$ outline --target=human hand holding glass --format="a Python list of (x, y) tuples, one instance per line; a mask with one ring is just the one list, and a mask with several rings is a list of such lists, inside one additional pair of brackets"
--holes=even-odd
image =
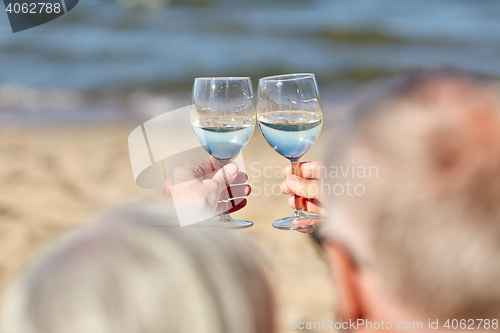
[[(241, 172), (236, 164), (231, 162), (225, 165), (219, 163), (213, 159), (208, 157), (194, 160), (176, 166), (173, 170), (172, 179), (166, 182), (166, 189), (167, 195), (173, 199), (178, 214), (195, 218), (207, 216), (213, 216), (214, 212), (227, 213), (231, 213), (239, 210), (246, 206), (247, 200), (244, 198), (250, 194), (251, 189), (249, 185), (244, 184), (248, 178), (244, 172)], [(235, 199), (229, 202), (229, 195), (227, 189), (227, 182), (233, 185), (231, 187), (232, 194)], [(227, 178), (225, 179), (221, 169), (223, 168)]]
[[(313, 145), (319, 135), (322, 126), (323, 112), (318, 89), (314, 74), (292, 74), (267, 77), (259, 79), (257, 113), (261, 132), (268, 143), (276, 152), (290, 160), (292, 172), (295, 176), (301, 177), (299, 160)], [(304, 198), (294, 195), (295, 212), (293, 216), (275, 221), (272, 226), (279, 229), (292, 230), (314, 228), (322, 221), (322, 217), (317, 215), (309, 215), (304, 213)]]
[(324, 165), (320, 162), (316, 161), (310, 162), (300, 162), (299, 165), (301, 177), (299, 177), (293, 174), (291, 166), (284, 167), (283, 174), (286, 178), (280, 185), (281, 192), (286, 195), (292, 195), (289, 198), (288, 203), (292, 208), (296, 209), (294, 195), (304, 198), (303, 210), (315, 214), (324, 215), (328, 214), (322, 204), (323, 198), (321, 188), (322, 184), (321, 180), (323, 175), (321, 171), (324, 169)]
[[(250, 79), (246, 77), (242, 78), (234, 77), (226, 77), (222, 78), (195, 78), (192, 94), (192, 103), (191, 122), (193, 130), (198, 140), (205, 150), (219, 163), (227, 163), (236, 157), (251, 137), (255, 126), (255, 111), (253, 91)], [(244, 228), (252, 226), (252, 222), (234, 219), (227, 213), (222, 213), (217, 217), (207, 222), (212, 225), (232, 228)], [(223, 168), (222, 175), (226, 179), (227, 189), (229, 196), (228, 201), (234, 207), (234, 194)]]

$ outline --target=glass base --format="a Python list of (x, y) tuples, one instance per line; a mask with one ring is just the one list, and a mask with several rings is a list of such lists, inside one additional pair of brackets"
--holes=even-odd
[(315, 228), (319, 226), (323, 221), (325, 217), (318, 215), (309, 215), (305, 214), (301, 211), (297, 211), (294, 216), (289, 217), (280, 219), (272, 223), (273, 227), (282, 230), (306, 230)]
[(248, 228), (253, 226), (253, 222), (242, 220), (235, 219), (228, 215), (221, 215), (193, 225), (195, 227), (209, 227), (229, 229), (241, 229)]

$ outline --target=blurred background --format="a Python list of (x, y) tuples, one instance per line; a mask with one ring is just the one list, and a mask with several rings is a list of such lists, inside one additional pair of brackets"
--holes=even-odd
[[(316, 73), (324, 106), (326, 122), (318, 142), (303, 160), (319, 159), (347, 97), (358, 86), (368, 81), (414, 67), (431, 66), (452, 66), (500, 77), (500, 2), (493, 0), (271, 0), (81, 0), (74, 10), (53, 21), (12, 35), (6, 14), (0, 14), (0, 264), (0, 293), (4, 289), (33, 253), (64, 230), (109, 207), (153, 196), (164, 196), (163, 191), (142, 190), (134, 184), (128, 155), (127, 138), (132, 129), (154, 116), (189, 104), (193, 78), (201, 76), (251, 76), (255, 89), (259, 76), (299, 72)], [(300, 233), (274, 230), (271, 222), (292, 212), (276, 186), (282, 181), (278, 169), (288, 163), (270, 148), (257, 130), (244, 152), (250, 183), (257, 185), (266, 180), (277, 195), (252, 195), (247, 206), (234, 217), (255, 221), (255, 227), (240, 231), (269, 257), (269, 270), (278, 292), (279, 332), (289, 332), (289, 320), (308, 321), (332, 319), (335, 312), (333, 300), (334, 293), (329, 283), (326, 268), (309, 237)], [(261, 172), (266, 165), (274, 167), (267, 180), (248, 168), (253, 161)]]

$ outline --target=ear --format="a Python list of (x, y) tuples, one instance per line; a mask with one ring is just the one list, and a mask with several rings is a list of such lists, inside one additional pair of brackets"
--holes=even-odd
[(331, 276), (332, 276), (337, 294), (337, 304), (338, 316), (337, 320), (345, 321), (361, 319), (365, 318), (365, 312), (362, 295), (362, 287), (360, 277), (360, 273), (358, 268), (353, 261), (346, 248), (340, 244), (335, 242), (327, 242), (324, 246), (325, 253), (329, 266)]

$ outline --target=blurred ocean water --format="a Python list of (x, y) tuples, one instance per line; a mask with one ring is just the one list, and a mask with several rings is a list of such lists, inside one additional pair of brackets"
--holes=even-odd
[[(316, 74), (323, 95), (334, 96), (333, 92), (381, 76), (418, 66), (454, 66), (500, 77), (500, 2), (495, 0), (279, 0), (267, 1), (215, 0), (82, 0), (74, 10), (58, 19), (31, 30), (12, 34), (5, 14), (0, 21), (0, 59), (2, 66), (0, 73), (0, 110), (36, 110), (128, 108), (142, 98), (156, 96), (152, 103), (158, 103), (158, 96), (178, 96), (164, 103), (173, 105), (189, 103), (188, 93), (195, 76), (251, 76), (255, 84), (260, 76), (294, 72), (312, 72)], [(52, 98), (38, 96), (51, 94)]]

